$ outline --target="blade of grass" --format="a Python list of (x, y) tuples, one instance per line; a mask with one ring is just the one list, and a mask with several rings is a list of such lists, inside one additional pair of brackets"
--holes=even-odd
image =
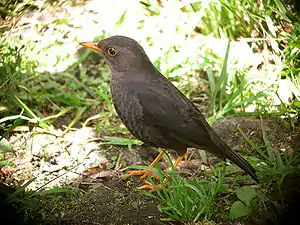
[(16, 96), (14, 96), (17, 101), (20, 105), (23, 110), (30, 116), (38, 121), (39, 121), (38, 124), (41, 128), (45, 128), (43, 129), (50, 127), (47, 124), (47, 123), (40, 121), (40, 118), (36, 116), (34, 112), (27, 107), (27, 105)]
[(87, 108), (88, 107), (83, 107), (81, 108), (80, 108), (77, 110), (75, 118), (74, 118), (65, 130), (64, 130), (62, 135), (64, 136), (73, 126), (75, 123), (79, 121), (82, 115)]

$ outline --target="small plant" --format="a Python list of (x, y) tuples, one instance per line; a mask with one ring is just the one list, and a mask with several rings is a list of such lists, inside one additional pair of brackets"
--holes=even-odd
[(254, 199), (258, 197), (258, 195), (255, 189), (249, 186), (245, 186), (236, 190), (236, 195), (239, 200), (233, 203), (230, 210), (230, 219), (238, 219), (242, 217), (249, 216), (252, 214), (252, 204)]
[(8, 115), (16, 109), (17, 104), (14, 96), (18, 96), (23, 88), (21, 84), (23, 80), (27, 78), (37, 65), (36, 62), (29, 61), (27, 56), (24, 53), (26, 49), (25, 45), (16, 44), (16, 43), (8, 41), (6, 36), (3, 35), (0, 39), (0, 117)]
[[(209, 68), (207, 71), (209, 88), (206, 91), (206, 92), (210, 98), (210, 111), (211, 117), (208, 118), (209, 123), (212, 124), (223, 116), (231, 111), (235, 111), (239, 108), (245, 111), (245, 106), (249, 105), (261, 98), (267, 95), (263, 93), (258, 93), (254, 95), (251, 90), (254, 85), (252, 81), (247, 79), (245, 73), (241, 73), (235, 71), (230, 78), (227, 69), (229, 67), (228, 62), (230, 47), (230, 41), (228, 43), (225, 56), (223, 61), (223, 65), (221, 73), (216, 81), (215, 75)], [(228, 88), (230, 89), (230, 93), (226, 93)]]
[(287, 174), (297, 171), (300, 172), (300, 171), (297, 165), (299, 161), (299, 154), (294, 154), (293, 156), (289, 156), (279, 150), (272, 147), (265, 130), (263, 120), (261, 117), (261, 128), (264, 142), (264, 146), (259, 146), (247, 137), (241, 129), (239, 129), (241, 133), (249, 144), (257, 151), (262, 159), (263, 163), (260, 163), (260, 166), (256, 168), (259, 170), (260, 176), (260, 180), (262, 184), (272, 188), (278, 189), (282, 181)]
[(169, 185), (169, 190), (159, 194), (161, 202), (158, 206), (159, 211), (165, 214), (169, 217), (163, 220), (184, 221), (192, 221), (194, 222), (205, 219), (208, 220), (212, 219), (214, 211), (214, 202), (218, 193), (224, 190), (224, 186), (222, 185), (223, 175), (216, 180), (196, 180), (198, 179), (186, 180), (184, 179), (178, 174), (171, 176), (171, 181)]
[[(222, 183), (224, 176), (219, 171), (218, 176), (213, 177), (209, 180), (200, 180), (195, 178), (188, 180), (184, 179), (181, 175), (183, 172), (175, 171), (173, 165), (171, 163), (173, 170), (169, 173), (162, 171), (159, 165), (155, 168), (148, 168), (159, 174), (160, 179), (159, 184), (162, 187), (160, 192), (152, 179), (148, 178), (149, 182), (153, 185), (157, 195), (152, 194), (142, 190), (145, 195), (158, 199), (159, 203), (157, 207), (161, 213), (166, 215), (168, 217), (161, 219), (165, 221), (176, 221), (193, 222), (212, 219), (215, 210), (214, 203), (218, 193), (226, 191), (226, 187)], [(168, 181), (167, 188), (164, 183), (164, 176)], [(172, 163), (168, 154), (166, 154), (170, 162)]]

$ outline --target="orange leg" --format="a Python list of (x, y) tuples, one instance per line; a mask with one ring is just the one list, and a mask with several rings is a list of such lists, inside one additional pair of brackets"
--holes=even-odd
[(182, 160), (184, 158), (185, 154), (181, 156), (178, 156), (174, 164), (174, 169), (177, 169), (178, 166)]
[[(149, 176), (153, 175), (153, 171), (149, 170), (138, 170), (134, 171), (128, 171), (128, 172), (123, 178), (124, 180), (132, 176), (135, 176), (142, 175), (141, 178), (141, 179), (145, 179), (148, 175)], [(151, 167), (155, 167), (158, 161), (163, 157), (164, 153), (163, 151), (162, 151), (149, 166)], [(154, 177), (157, 179), (160, 179), (156, 177)]]
[[(150, 194), (151, 193), (155, 191), (155, 189), (152, 184), (152, 183), (148, 181), (144, 181), (145, 185), (138, 187), (138, 189), (149, 189)], [(176, 171), (176, 169), (184, 157), (184, 155), (180, 156), (178, 156), (174, 164), (174, 168)], [(167, 179), (164, 179), (163, 183), (165, 187), (167, 185), (168, 181)], [(157, 184), (157, 189), (160, 190), (162, 189), (162, 187), (160, 183), (158, 186)]]

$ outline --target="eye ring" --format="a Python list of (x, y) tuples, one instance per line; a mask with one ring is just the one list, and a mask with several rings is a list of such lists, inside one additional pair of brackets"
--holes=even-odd
[(114, 57), (117, 53), (118, 52), (114, 49), (116, 48), (109, 48), (107, 51), (108, 55), (112, 57)]

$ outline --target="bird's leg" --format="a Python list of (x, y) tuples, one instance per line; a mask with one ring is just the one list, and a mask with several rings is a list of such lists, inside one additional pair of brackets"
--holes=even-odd
[(184, 158), (185, 154), (181, 156), (178, 156), (174, 164), (174, 169), (176, 170), (178, 166), (182, 160)]
[[(141, 178), (141, 179), (145, 179), (148, 175), (149, 176), (153, 175), (153, 171), (149, 170), (137, 170), (133, 171), (128, 171), (128, 172), (123, 178), (124, 180), (132, 176), (135, 176), (142, 175)], [(158, 161), (163, 157), (164, 153), (162, 150), (160, 153), (155, 159), (149, 166), (150, 167), (155, 167)], [(159, 179), (158, 177), (154, 177), (155, 179)]]
[[(152, 184), (152, 183), (148, 181), (144, 181), (145, 184), (142, 186), (138, 187), (138, 189), (149, 189), (150, 194), (151, 193), (155, 191), (155, 189)], [(178, 166), (182, 160), (184, 158), (185, 154), (181, 156), (178, 156), (174, 164), (174, 169), (176, 170)], [(161, 184), (159, 184), (155, 187), (159, 190), (163, 189), (162, 188)], [(167, 179), (164, 179), (163, 184), (165, 186), (167, 185), (168, 181)]]
[(187, 163), (188, 159), (188, 148), (186, 152), (184, 155), (184, 161), (186, 161)]

